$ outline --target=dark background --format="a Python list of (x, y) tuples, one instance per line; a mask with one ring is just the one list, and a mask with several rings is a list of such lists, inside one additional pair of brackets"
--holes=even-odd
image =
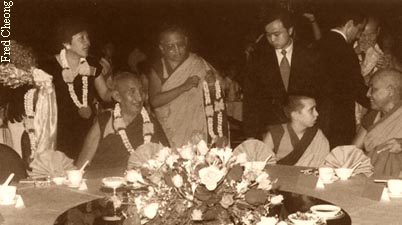
[[(351, 8), (357, 8), (367, 13), (373, 13), (379, 15), (385, 21), (384, 26), (389, 27), (396, 38), (398, 46), (402, 46), (402, 0), (359, 0), (355, 1), (337, 0), (241, 0), (217, 0), (213, 1), (193, 0), (168, 0), (164, 1), (142, 0), (51, 0), (13, 0), (14, 4), (11, 9), (12, 18), (11, 25), (12, 38), (31, 47), (39, 54), (53, 54), (57, 52), (53, 41), (55, 26), (60, 18), (75, 16), (85, 17), (92, 26), (91, 34), (92, 50), (94, 54), (105, 41), (111, 40), (117, 45), (119, 53), (122, 59), (134, 46), (140, 46), (149, 55), (155, 55), (157, 51), (157, 34), (159, 26), (165, 21), (172, 20), (185, 22), (190, 31), (192, 49), (213, 63), (230, 62), (238, 62), (242, 57), (242, 53), (247, 42), (254, 40), (261, 33), (263, 28), (258, 21), (258, 13), (261, 7), (279, 5), (290, 9), (295, 12), (297, 25), (296, 30), (299, 38), (306, 40), (307, 42), (312, 40), (311, 28), (307, 20), (300, 16), (304, 12), (314, 12), (323, 34), (331, 27), (331, 19), (337, 10)], [(401, 51), (397, 49), (397, 56)]]

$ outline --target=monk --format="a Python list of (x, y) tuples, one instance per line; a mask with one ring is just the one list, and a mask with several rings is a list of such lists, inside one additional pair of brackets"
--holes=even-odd
[(327, 139), (320, 129), (315, 126), (318, 117), (318, 113), (316, 110), (316, 102), (314, 98), (302, 95), (290, 95), (284, 109), (286, 115), (290, 120), (290, 122), (282, 124), (271, 126), (264, 140), (267, 145), (272, 148), (276, 155), (278, 164), (315, 167), (321, 166), (324, 162), (330, 148), (329, 143)]
[(126, 168), (129, 156), (141, 145), (145, 143), (159, 143), (166, 147), (170, 145), (158, 121), (145, 109), (144, 104), (145, 94), (140, 77), (128, 72), (119, 72), (114, 75), (113, 80), (113, 90), (112, 95), (116, 102), (116, 104), (113, 111), (106, 111), (99, 115), (97, 120), (90, 130), (87, 136), (76, 166), (81, 167), (87, 160), (91, 161), (89, 169), (100, 169), (120, 167)]
[(402, 73), (393, 69), (386, 69), (375, 72), (370, 82), (370, 87), (367, 96), (370, 98), (372, 111), (366, 114), (362, 121), (362, 125), (359, 129), (354, 139), (353, 144), (362, 149), (370, 156), (374, 169), (374, 176), (378, 177), (387, 176), (399, 176), (402, 170), (402, 94)]
[(207, 62), (201, 57), (189, 51), (188, 40), (187, 34), (182, 27), (174, 25), (167, 25), (161, 32), (159, 46), (162, 56), (154, 65), (149, 75), (149, 90), (150, 104), (155, 110), (156, 115), (164, 130), (172, 147), (180, 147), (188, 143), (194, 134), (201, 134), (203, 139), (208, 141), (209, 144), (218, 144), (220, 140), (224, 140), (228, 135), (228, 127), (224, 107), (223, 96), (223, 92), (220, 86), (220, 82), (217, 82), (218, 76), (217, 71)]

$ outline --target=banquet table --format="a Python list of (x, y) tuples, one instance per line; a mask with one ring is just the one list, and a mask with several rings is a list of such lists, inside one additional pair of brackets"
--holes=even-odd
[[(352, 224), (362, 225), (379, 224), (402, 224), (402, 199), (394, 198), (388, 201), (380, 201), (379, 196), (385, 184), (375, 184), (372, 178), (367, 178), (363, 175), (357, 175), (346, 181), (337, 181), (331, 184), (326, 184), (324, 188), (316, 188), (317, 178), (313, 175), (306, 175), (301, 173), (302, 167), (275, 165), (266, 167), (270, 176), (274, 179), (278, 178), (277, 183), (279, 190), (307, 195), (324, 200), (341, 207), (348, 213), (352, 220)], [(36, 187), (33, 185), (19, 184), (17, 194), (21, 195), (25, 203), (25, 208), (18, 209), (12, 206), (0, 206), (0, 224), (9, 225), (17, 225), (21, 224), (30, 225), (53, 225), (57, 217), (69, 209), (80, 204), (100, 198), (104, 197), (111, 193), (104, 193), (101, 188), (102, 185), (101, 178), (111, 176), (123, 176), (124, 172), (123, 167), (109, 170), (88, 171), (85, 175), (88, 190), (82, 191), (64, 186), (60, 186), (52, 185), (44, 187)]]

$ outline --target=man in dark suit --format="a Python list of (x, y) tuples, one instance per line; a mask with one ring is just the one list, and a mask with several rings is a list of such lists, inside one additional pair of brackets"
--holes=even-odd
[(366, 95), (368, 89), (365, 85), (363, 78), (360, 73), (360, 67), (358, 59), (353, 49), (352, 43), (359, 37), (366, 23), (365, 17), (354, 13), (339, 14), (336, 26), (321, 41), (318, 46), (325, 74), (321, 81), (323, 88), (321, 94), (324, 98), (324, 104), (321, 109), (320, 122), (320, 126), (329, 140), (331, 148), (341, 145), (347, 145), (351, 143), (356, 131), (355, 122), (355, 101), (367, 108), (370, 106), (369, 101)]
[(249, 67), (250, 70), (245, 79), (244, 88), (244, 132), (247, 137), (261, 138), (267, 132), (267, 126), (287, 122), (287, 119), (283, 111), (283, 105), (287, 97), (288, 93), (306, 93), (315, 97), (317, 89), (316, 78), (320, 74), (317, 59), (311, 51), (301, 46), (294, 42), (292, 37), (293, 31), (293, 26), (290, 15), (286, 11), (278, 10), (274, 12), (262, 15), (261, 19), (264, 25), (265, 35), (266, 38), (262, 38), (257, 45)]

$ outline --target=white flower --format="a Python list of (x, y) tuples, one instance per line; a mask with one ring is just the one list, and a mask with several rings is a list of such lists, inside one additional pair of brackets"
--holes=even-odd
[(224, 165), (226, 165), (226, 164), (232, 156), (233, 154), (232, 149), (228, 148), (220, 149), (214, 148), (212, 149), (211, 150), (211, 154), (218, 156), (221, 160)]
[(245, 180), (242, 180), (241, 182), (236, 185), (236, 191), (241, 194), (245, 193), (248, 189), (248, 187), (249, 183)]
[(204, 140), (200, 140), (198, 144), (197, 143), (197, 148), (200, 155), (204, 156), (208, 153), (209, 149), (205, 141)]
[(201, 183), (205, 185), (208, 190), (213, 191), (217, 187), (217, 183), (223, 178), (225, 174), (224, 170), (221, 170), (215, 166), (210, 166), (208, 167), (203, 168), (199, 171), (199, 175)]
[(275, 205), (280, 204), (281, 204), (284, 199), (282, 195), (276, 195), (278, 196), (271, 197), (271, 198), (270, 202)]
[(269, 176), (266, 172), (262, 172), (256, 179), (256, 181), (259, 185), (258, 184), (258, 189), (269, 190), (272, 188), (272, 183), (270, 179), (269, 180)]
[(179, 153), (182, 158), (188, 160), (192, 160), (194, 156), (195, 155), (191, 145), (189, 144), (190, 145), (185, 145), (181, 148), (179, 148), (177, 149)]
[(166, 164), (170, 167), (168, 168), (173, 168), (174, 163), (176, 163), (180, 157), (178, 155), (174, 154), (173, 155), (169, 155), (166, 160)]
[(247, 161), (247, 154), (245, 153), (240, 153), (240, 154), (236, 156), (236, 160), (235, 164), (237, 164), (244, 165)]
[(158, 207), (159, 209), (159, 204), (157, 203), (152, 203), (144, 207), (143, 212), (143, 213), (147, 218), (152, 219), (157, 215)]
[(163, 147), (159, 152), (157, 155), (157, 160), (160, 162), (165, 162), (167, 158), (171, 155), (171, 149), (167, 147)]
[(176, 174), (176, 175), (172, 177), (172, 181), (175, 186), (175, 187), (180, 188), (183, 184), (183, 180), (182, 176), (181, 176), (178, 174)]
[(264, 217), (264, 216), (259, 219), (261, 219), (260, 222), (259, 222), (255, 225), (276, 225), (278, 221), (275, 217)]
[(202, 219), (202, 211), (198, 209), (194, 209), (192, 212), (191, 216), (192, 220), (197, 221), (201, 221)]
[(126, 177), (127, 181), (135, 183), (138, 183), (139, 182), (144, 184), (145, 182), (142, 177), (141, 173), (135, 170), (130, 170), (126, 172)]

